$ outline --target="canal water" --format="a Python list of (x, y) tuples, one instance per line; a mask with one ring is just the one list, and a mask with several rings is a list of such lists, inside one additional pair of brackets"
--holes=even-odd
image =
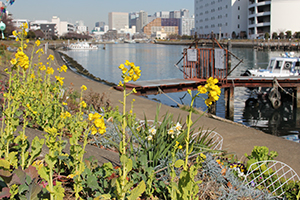
[[(100, 44), (99, 50), (94, 50), (90, 51), (86, 50), (73, 50), (65, 51), (66, 54), (74, 59), (92, 74), (104, 80), (118, 84), (121, 76), (121, 72), (118, 67), (122, 63), (128, 60), (135, 63), (142, 71), (142, 77), (138, 80), (155, 80), (164, 79), (183, 78), (183, 73), (174, 66), (182, 56), (183, 49), (188, 46), (174, 45), (162, 45), (142, 43), (143, 44), (106, 44), (105, 51)], [(255, 95), (249, 89), (241, 87), (236, 87), (234, 91), (234, 121), (263, 131), (269, 134), (280, 136), (293, 138), (298, 136), (300, 129), (300, 116), (297, 120), (297, 110), (293, 109), (291, 98), (286, 98), (283, 102), (281, 107), (277, 110), (273, 109), (269, 102), (264, 99), (257, 99)], [(258, 51), (254, 49), (246, 48), (233, 48), (231, 52), (244, 61), (232, 72), (231, 76), (241, 75), (246, 69), (255, 68), (262, 68), (266, 67), (268, 62), (271, 57), (276, 56), (285, 52), (273, 51)], [(180, 104), (185, 104), (189, 105), (191, 98), (184, 92), (173, 93), (153, 95), (148, 95), (146, 98), (171, 106), (176, 107)], [(217, 104), (217, 111), (216, 115), (223, 118), (225, 117), (224, 98), (223, 92)], [(205, 111), (206, 107), (202, 98), (198, 98), (195, 103), (195, 107)], [(239, 61), (232, 57), (232, 66), (233, 68)]]

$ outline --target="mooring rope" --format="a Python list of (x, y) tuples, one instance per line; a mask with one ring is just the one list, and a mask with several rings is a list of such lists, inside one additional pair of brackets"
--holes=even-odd
[(287, 94), (291, 96), (292, 97), (293, 97), (293, 93), (292, 95), (291, 93), (287, 91), (281, 86), (280, 85), (275, 77), (273, 81), (283, 92), (284, 90), (285, 94)]
[(159, 88), (161, 87), (157, 87), (160, 94), (163, 94), (167, 97), (178, 105), (179, 103), (170, 97)]

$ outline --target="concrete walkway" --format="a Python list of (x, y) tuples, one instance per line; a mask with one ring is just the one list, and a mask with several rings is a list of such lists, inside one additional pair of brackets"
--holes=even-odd
[[(230, 153), (236, 154), (239, 159), (243, 159), (244, 153), (250, 154), (254, 146), (265, 146), (269, 148), (269, 150), (277, 151), (279, 155), (276, 159), (290, 165), (300, 176), (300, 144), (267, 134), (258, 130), (250, 128), (234, 123), (227, 122), (214, 119), (203, 116), (200, 120), (197, 121), (196, 125), (205, 129), (213, 129), (221, 135), (224, 138), (223, 149)], [(122, 106), (119, 102), (122, 98), (122, 92), (114, 90), (113, 88), (108, 86), (84, 77), (75, 73), (68, 69), (67, 73), (61, 74), (65, 77), (64, 86), (68, 87), (71, 83), (73, 88), (79, 90), (82, 85), (86, 85), (88, 89), (92, 89), (94, 92), (101, 93), (106, 93), (113, 106)], [(132, 95), (128, 96), (128, 102), (135, 98), (134, 107), (134, 111), (139, 119), (143, 119), (145, 114), (148, 119), (154, 119), (156, 113), (156, 109), (159, 104), (145, 98)], [(173, 108), (165, 105), (161, 105), (160, 112), (160, 117), (167, 113), (173, 114), (175, 120), (181, 116), (183, 123), (188, 113), (177, 108)], [(103, 158), (102, 163), (108, 160), (107, 158), (111, 157), (110, 152), (100, 150), (96, 150), (94, 149), (87, 149), (87, 151), (92, 150), (94, 155), (98, 151), (98, 160)], [(54, 65), (54, 69), (64, 64), (62, 60), (56, 56), (56, 61)], [(192, 120), (195, 121), (200, 116), (192, 114)], [(48, 54), (50, 53), (56, 55), (53, 51), (48, 50)], [(46, 59), (45, 56), (42, 61)], [(115, 156), (114, 159), (118, 159)]]

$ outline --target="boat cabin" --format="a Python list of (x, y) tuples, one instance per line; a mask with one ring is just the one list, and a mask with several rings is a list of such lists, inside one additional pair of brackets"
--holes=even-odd
[(249, 76), (268, 77), (279, 77), (294, 76), (298, 76), (300, 73), (300, 58), (298, 57), (293, 57), (289, 54), (285, 54), (281, 57), (274, 57), (270, 59), (267, 69), (261, 69), (247, 70), (250, 72)]

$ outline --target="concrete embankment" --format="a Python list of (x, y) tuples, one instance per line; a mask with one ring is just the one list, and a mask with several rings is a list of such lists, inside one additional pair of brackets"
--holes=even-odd
[[(207, 129), (214, 130), (220, 134), (223, 138), (223, 149), (230, 153), (236, 154), (239, 159), (243, 159), (244, 153), (250, 154), (254, 146), (264, 146), (268, 147), (270, 151), (277, 151), (279, 155), (276, 159), (290, 165), (300, 176), (300, 144), (277, 137), (254, 129), (215, 119), (204, 116), (197, 121), (200, 115), (192, 114), (192, 121), (196, 122), (195, 126)], [(123, 105), (118, 101), (122, 99), (122, 92), (116, 90), (109, 86), (85, 77), (70, 70), (61, 75), (65, 77), (64, 84), (65, 87), (72, 85), (73, 88), (79, 90), (82, 85), (86, 85), (88, 89), (92, 89), (93, 91), (101, 94), (105, 93), (113, 105), (121, 107)], [(160, 104), (145, 98), (132, 95), (128, 97), (128, 102), (135, 99), (133, 112), (134, 111), (139, 119), (143, 119), (144, 115), (149, 119), (154, 119), (156, 113), (156, 109)], [(160, 118), (167, 113), (172, 114), (175, 120), (179, 117), (184, 123), (188, 112), (175, 108), (170, 107), (165, 105), (161, 105), (160, 110)], [(92, 149), (88, 147), (86, 151), (94, 151), (93, 153), (100, 162), (106, 162), (108, 157), (110, 157), (110, 152)], [(54, 68), (58, 67), (64, 64), (63, 60), (51, 50), (47, 52), (56, 55), (56, 61), (53, 65)], [(48, 55), (44, 55), (41, 60), (46, 63)], [(35, 129), (30, 131), (35, 132)]]

